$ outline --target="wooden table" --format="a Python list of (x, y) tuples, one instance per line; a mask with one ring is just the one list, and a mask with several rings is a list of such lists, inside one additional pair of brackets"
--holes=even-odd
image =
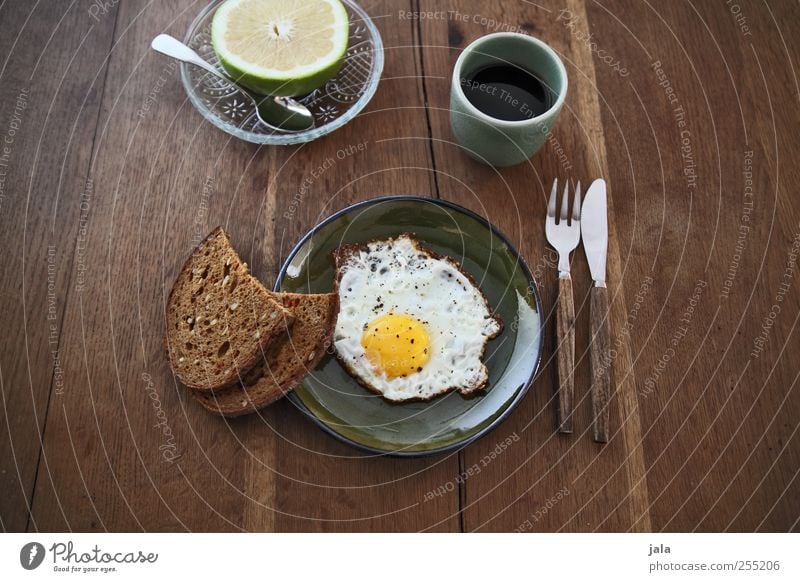
[[(386, 43), (386, 65), (378, 92), (364, 112), (346, 127), (305, 147), (259, 147), (235, 140), (204, 122), (187, 101), (175, 65), (147, 48), (160, 31), (182, 37), (203, 1), (33, 2), (14, 0), (1, 5), (0, 161), (3, 267), (0, 366), (3, 399), (0, 446), (0, 520), (5, 531), (357, 530), (362, 531), (784, 531), (800, 529), (800, 399), (798, 358), (800, 203), (798, 196), (800, 23), (795, 2), (627, 2), (620, 0), (406, 2), (364, 1)], [(229, 424), (195, 405), (169, 371), (162, 348), (164, 298), (197, 237), (222, 223), (256, 275), (269, 285), (294, 242), (321, 218), (358, 200), (401, 192), (443, 198), (477, 211), (503, 230), (520, 249), (539, 281), (547, 318), (546, 347), (538, 379), (524, 401), (496, 431), (457, 453), (422, 459), (363, 458), (360, 453), (324, 435), (286, 401)], [(481, 34), (520, 29), (541, 38), (558, 50), (568, 70), (570, 89), (557, 129), (531, 163), (497, 171), (472, 161), (453, 143), (448, 116), (450, 73), (460, 50)], [(571, 437), (555, 433), (553, 344), (555, 257), (543, 239), (546, 192), (555, 177), (589, 180), (603, 175), (610, 185), (610, 283), (613, 361), (612, 439), (605, 447), (592, 442), (588, 344), (590, 276), (581, 252), (574, 262), (577, 320), (576, 431)], [(314, 176), (304, 197), (297, 188), (328, 157), (334, 166)], [(513, 443), (488, 463), (481, 461), (508, 437)], [(361, 144), (360, 151), (337, 160), (337, 152)]]

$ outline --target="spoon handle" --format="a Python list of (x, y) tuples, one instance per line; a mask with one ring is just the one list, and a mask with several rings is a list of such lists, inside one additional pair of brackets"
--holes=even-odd
[(230, 82), (233, 82), (226, 74), (210, 64), (202, 58), (192, 49), (173, 37), (166, 34), (160, 34), (151, 41), (151, 48), (163, 54), (181, 61), (198, 66), (207, 71)]
[[(160, 34), (152, 40), (151, 46), (153, 50), (180, 61), (195, 65), (235, 86), (249, 98), (255, 108), (259, 121), (274, 130), (289, 133), (303, 131), (315, 125), (314, 117), (306, 107), (290, 97), (276, 97), (261, 95), (257, 95), (242, 87), (225, 73), (207, 62), (192, 49), (177, 39), (167, 34)], [(275, 119), (279, 119), (280, 123), (271, 123)]]

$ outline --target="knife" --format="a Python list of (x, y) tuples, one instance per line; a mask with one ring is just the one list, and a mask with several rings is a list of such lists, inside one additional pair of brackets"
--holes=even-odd
[(591, 339), (590, 356), (592, 372), (592, 384), (591, 388), (594, 424), (594, 441), (602, 443), (608, 442), (609, 426), (609, 416), (608, 405), (611, 394), (609, 349), (610, 339), (608, 312), (609, 305), (606, 284), (606, 264), (608, 240), (606, 182), (602, 179), (597, 179), (592, 183), (585, 196), (581, 211), (581, 237), (594, 284), (591, 293)]

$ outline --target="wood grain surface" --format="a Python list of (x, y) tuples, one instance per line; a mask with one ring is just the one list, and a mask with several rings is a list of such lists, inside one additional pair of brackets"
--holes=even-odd
[[(163, 31), (181, 38), (206, 1), (29, 2), (10, 0), (0, 5), (0, 212), (2, 244), (0, 371), (0, 526), (12, 531), (800, 531), (800, 401), (797, 322), (800, 315), (800, 201), (798, 197), (800, 141), (800, 22), (795, 1), (725, 3), (594, 1), (363, 0), (383, 37), (386, 64), (377, 94), (360, 116), (336, 132), (304, 146), (261, 147), (234, 139), (205, 122), (186, 99), (175, 64), (149, 50), (149, 40)], [(524, 256), (539, 284), (548, 336), (538, 377), (524, 400), (497, 430), (458, 452), (417, 460), (367, 456), (321, 433), (285, 400), (256, 415), (230, 421), (211, 416), (194, 403), (170, 372), (161, 344), (165, 298), (181, 265), (199, 238), (221, 223), (256, 276), (269, 285), (295, 242), (324, 217), (360, 199), (408, 193), (441, 198), (471, 208), (500, 228)], [(452, 69), (461, 49), (483, 34), (519, 30), (548, 42), (563, 59), (570, 80), (567, 100), (548, 142), (529, 162), (498, 170), (474, 162), (453, 139), (448, 112)], [(590, 180), (605, 177), (609, 188), (608, 320), (611, 385), (608, 444), (592, 440), (590, 274), (581, 251), (572, 264), (576, 335), (573, 434), (558, 434), (555, 351), (556, 256), (543, 237), (546, 196), (553, 178)]]
[(573, 433), (574, 392), (575, 346), (575, 316), (572, 280), (568, 276), (558, 278), (558, 294), (556, 312), (556, 328), (554, 349), (558, 363), (558, 384), (557, 388), (558, 400), (558, 431), (567, 434)]
[(595, 441), (603, 443), (608, 442), (609, 432), (609, 413), (608, 408), (613, 392), (610, 382), (610, 369), (611, 365), (610, 348), (610, 337), (608, 317), (608, 298), (607, 287), (593, 287), (591, 291), (590, 315), (591, 325), (590, 357), (591, 373), (591, 390), (593, 417), (593, 436)]

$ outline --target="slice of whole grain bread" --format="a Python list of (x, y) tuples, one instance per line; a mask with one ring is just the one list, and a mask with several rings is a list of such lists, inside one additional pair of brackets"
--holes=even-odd
[(219, 226), (199, 245), (185, 263), (172, 288), (167, 302), (165, 344), (171, 368), (180, 381), (191, 388), (206, 391), (229, 385), (247, 372), (260, 360), (262, 352), (274, 339), (284, 333), (293, 321), (292, 315), (252, 276), (231, 245), (229, 237)]
[(294, 317), (294, 322), (290, 330), (268, 347), (261, 362), (232, 386), (211, 392), (191, 391), (193, 398), (208, 410), (229, 417), (234, 417), (253, 412), (277, 400), (290, 391), (317, 365), (326, 352), (332, 337), (338, 313), (338, 296), (334, 293), (311, 295), (288, 293), (277, 293), (272, 296), (280, 301)]

